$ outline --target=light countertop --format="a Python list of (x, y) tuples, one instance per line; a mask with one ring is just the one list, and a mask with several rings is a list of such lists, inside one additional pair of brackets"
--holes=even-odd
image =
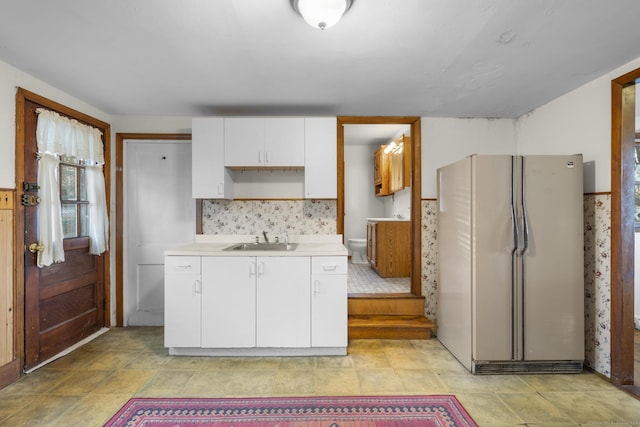
[(409, 222), (410, 220), (411, 219), (402, 218), (398, 218), (390, 217), (392, 218), (385, 217), (383, 218), (367, 218), (368, 221), (375, 222), (387, 221), (404, 222)]
[[(230, 235), (197, 235), (194, 242), (165, 251), (164, 255), (193, 256), (223, 256), (227, 257), (248, 256), (286, 256), (290, 257), (309, 256), (347, 256), (348, 252), (342, 241), (342, 235), (317, 235), (289, 236), (289, 242), (298, 244), (297, 249), (288, 251), (260, 250), (223, 251), (224, 249), (237, 243), (249, 243), (255, 241), (255, 236)], [(270, 236), (270, 241), (275, 241), (275, 236)], [(284, 242), (284, 237), (279, 236), (281, 242)]]

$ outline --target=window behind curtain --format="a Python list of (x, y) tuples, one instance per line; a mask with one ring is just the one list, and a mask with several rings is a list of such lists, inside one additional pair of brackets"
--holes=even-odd
[(88, 235), (88, 204), (85, 168), (83, 162), (79, 161), (74, 157), (66, 156), (61, 156), (60, 171), (60, 197), (63, 231), (64, 238), (74, 238)]

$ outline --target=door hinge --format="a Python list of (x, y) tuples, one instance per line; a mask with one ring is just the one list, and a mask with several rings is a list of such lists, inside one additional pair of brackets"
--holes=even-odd
[(39, 191), (40, 188), (39, 185), (38, 185), (34, 183), (23, 182), (23, 191), (26, 192), (35, 192)]
[(34, 195), (30, 195), (24, 194), (21, 197), (21, 204), (24, 206), (34, 206), (39, 204), (40, 202), (40, 197)]

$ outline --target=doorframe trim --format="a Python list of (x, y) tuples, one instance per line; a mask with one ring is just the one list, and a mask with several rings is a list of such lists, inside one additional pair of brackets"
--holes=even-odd
[[(110, 212), (110, 178), (111, 128), (110, 124), (47, 98), (19, 87), (16, 92), (15, 113), (15, 180), (16, 186), (15, 197), (14, 246), (13, 250), (14, 262), (14, 347), (17, 362), (15, 366), (20, 377), (25, 360), (25, 330), (24, 305), (25, 301), (24, 260), (24, 208), (17, 200), (21, 191), (20, 186), (24, 179), (24, 154), (25, 134), (24, 123), (25, 119), (24, 110), (26, 102), (32, 102), (99, 129), (103, 132), (104, 154), (105, 163), (103, 169), (105, 185), (107, 212)], [(110, 306), (110, 251), (108, 250), (101, 255), (104, 271), (103, 289), (105, 305), (103, 322), (106, 327), (110, 326), (110, 318), (109, 314)]]
[(337, 234), (344, 234), (344, 131), (343, 124), (403, 124), (410, 125), (411, 139), (411, 277), (411, 293), (415, 296), (421, 296), (422, 290), (421, 218), (422, 214), (421, 185), (421, 117), (417, 116), (337, 116), (337, 154), (338, 182), (337, 215)]
[(611, 87), (611, 266), (611, 382), (640, 397), (640, 387), (634, 385), (634, 364), (633, 360), (634, 346), (633, 324), (634, 262), (635, 231), (634, 226), (634, 172), (635, 108), (630, 107), (635, 104), (635, 96), (632, 103), (625, 102), (623, 90), (635, 85), (636, 80), (640, 78), (640, 69), (636, 69), (612, 80)]
[(115, 237), (115, 281), (116, 327), (124, 327), (124, 275), (123, 265), (124, 219), (123, 212), (124, 204), (123, 198), (124, 194), (123, 183), (124, 140), (192, 140), (192, 133), (178, 133), (174, 134), (154, 133), (116, 133), (115, 174), (115, 222), (116, 226)]

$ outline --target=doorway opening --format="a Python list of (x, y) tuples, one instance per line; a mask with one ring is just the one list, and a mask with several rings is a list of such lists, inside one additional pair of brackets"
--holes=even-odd
[[(116, 213), (115, 217), (116, 229), (115, 241), (116, 275), (115, 281), (116, 319), (116, 326), (126, 326), (129, 322), (125, 320), (125, 273), (130, 265), (124, 261), (125, 243), (125, 212), (124, 207), (125, 197), (124, 180), (125, 147), (128, 140), (134, 143), (154, 142), (160, 144), (172, 141), (191, 141), (191, 134), (150, 134), (128, 133), (116, 133), (116, 186), (115, 190), (116, 200)], [(159, 305), (158, 298), (147, 298), (142, 305), (149, 305), (144, 311), (148, 312), (145, 318), (140, 319), (141, 323), (150, 324), (162, 317), (152, 312)], [(156, 282), (161, 281), (161, 268), (157, 267), (157, 260), (150, 262), (139, 262), (147, 265), (146, 269), (149, 273), (147, 279), (151, 286), (158, 290), (159, 285), (153, 281), (153, 277), (156, 277)], [(158, 152), (156, 161), (163, 163), (172, 161), (173, 155), (169, 158), (164, 152)], [(150, 256), (156, 259), (160, 256), (154, 252)], [(140, 305), (140, 300), (134, 304)], [(190, 191), (185, 194), (190, 196)], [(127, 258), (130, 264), (131, 259)], [(187, 173), (186, 177), (191, 176)]]
[[(408, 258), (409, 280), (407, 293), (417, 297), (421, 297), (421, 180), (420, 161), (421, 157), (420, 144), (420, 117), (374, 117), (342, 116), (337, 119), (338, 168), (337, 229), (337, 233), (343, 235), (347, 245), (347, 234), (352, 231), (345, 228), (345, 216), (349, 214), (345, 209), (347, 194), (345, 190), (345, 169), (349, 167), (345, 162), (345, 127), (353, 125), (398, 125), (407, 127), (410, 138), (408, 142), (410, 152), (408, 168), (410, 185), (405, 189), (407, 200), (406, 213), (402, 212), (398, 215), (408, 217), (408, 233), (409, 243)], [(372, 193), (374, 190), (374, 181), (365, 184), (370, 186)], [(368, 295), (366, 293), (359, 293), (358, 296)], [(350, 294), (350, 298), (356, 297), (354, 294)], [(366, 245), (371, 245), (370, 239)], [(364, 237), (353, 234), (357, 237)]]

